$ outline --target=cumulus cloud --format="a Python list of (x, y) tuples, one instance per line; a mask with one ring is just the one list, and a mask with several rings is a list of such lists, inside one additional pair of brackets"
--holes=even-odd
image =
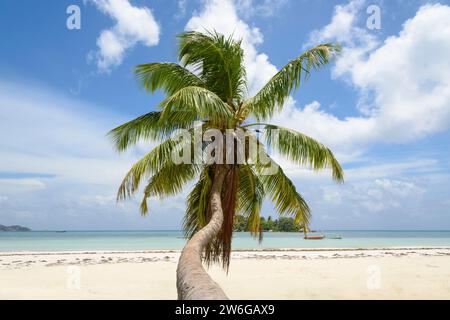
[(399, 34), (388, 38), (382, 42), (370, 34), (368, 30), (358, 27), (356, 17), (365, 1), (355, 0), (344, 6), (336, 6), (333, 17), (329, 25), (311, 34), (311, 39), (326, 41), (340, 41), (344, 46), (343, 56), (337, 60), (333, 73), (334, 77), (345, 80), (358, 90), (360, 97), (358, 108), (360, 115), (341, 119), (320, 108), (320, 102), (314, 102), (302, 108), (297, 108), (293, 102), (276, 118), (278, 122), (301, 130), (334, 147), (349, 149), (363, 148), (374, 143), (396, 143), (407, 142), (450, 128), (450, 59), (450, 25), (448, 21), (450, 17), (450, 6), (437, 4), (421, 6), (414, 17), (405, 22)]
[(259, 53), (256, 47), (263, 42), (263, 35), (257, 27), (252, 27), (238, 17), (236, 6), (232, 0), (207, 0), (200, 12), (192, 17), (188, 22), (185, 28), (187, 30), (201, 31), (208, 30), (214, 30), (227, 36), (232, 35), (236, 39), (242, 39), (242, 44), (245, 54), (245, 64), (247, 72), (248, 84), (250, 94), (256, 93), (277, 71), (276, 67), (270, 63), (268, 56), (264, 53)]
[(151, 10), (147, 7), (138, 7), (134, 6), (127, 0), (87, 0), (94, 4), (101, 12), (107, 15), (116, 22), (114, 26), (101, 32), (97, 40), (98, 51), (94, 54), (98, 68), (102, 71), (108, 71), (112, 67), (120, 65), (126, 52), (137, 44), (141, 44), (149, 47), (157, 45), (159, 42), (160, 28), (153, 15)]
[(365, 16), (363, 13), (365, 8), (366, 0), (353, 0), (345, 5), (336, 5), (330, 23), (321, 29), (312, 31), (309, 37), (309, 41), (306, 43), (305, 48), (322, 43), (332, 41), (336, 41), (344, 46), (341, 58), (337, 60), (336, 64), (333, 70), (334, 77), (338, 77), (345, 73), (349, 68), (353, 68), (355, 63), (359, 62), (366, 57), (366, 55), (376, 48), (380, 44), (380, 40), (372, 33), (365, 28), (359, 26), (360, 21), (359, 16)]
[(378, 129), (375, 118), (349, 117), (343, 120), (326, 111), (321, 109), (321, 105), (318, 101), (314, 101), (306, 105), (302, 108), (297, 108), (295, 100), (291, 99), (285, 104), (282, 112), (274, 116), (272, 122), (283, 126), (292, 128), (302, 132), (326, 144), (344, 155), (360, 155), (373, 135)]
[(395, 142), (410, 141), (448, 128), (450, 124), (450, 74), (446, 71), (450, 69), (450, 26), (448, 22), (450, 18), (450, 7), (441, 5), (427, 5), (419, 9), (415, 17), (407, 21), (399, 35), (387, 38), (381, 47), (371, 53), (368, 59), (359, 61), (348, 68), (341, 70), (342, 73), (349, 76), (351, 80), (363, 93), (373, 92), (374, 101), (372, 105), (368, 104), (366, 108), (382, 129), (375, 138)]

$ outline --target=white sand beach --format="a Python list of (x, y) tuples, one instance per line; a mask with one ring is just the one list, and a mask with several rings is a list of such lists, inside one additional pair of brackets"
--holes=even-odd
[[(220, 284), (231, 299), (450, 299), (450, 247), (440, 248), (406, 248), (361, 250), (343, 249), (296, 249), (253, 251), (236, 251), (232, 253), (232, 261), (228, 275), (217, 266), (211, 267), (210, 272), (215, 280)], [(176, 299), (175, 274), (179, 251), (154, 251), (115, 252), (78, 252), (36, 253), (32, 252), (0, 253), (0, 299)]]

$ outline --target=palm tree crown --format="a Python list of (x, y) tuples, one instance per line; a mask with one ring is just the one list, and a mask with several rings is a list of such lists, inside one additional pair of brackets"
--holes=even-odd
[[(263, 142), (297, 165), (306, 165), (315, 170), (331, 168), (333, 180), (343, 181), (343, 170), (330, 150), (322, 144), (300, 132), (270, 124), (261, 124), (281, 109), (287, 98), (309, 76), (311, 71), (328, 63), (340, 50), (338, 45), (329, 43), (319, 45), (305, 52), (280, 69), (254, 96), (248, 97), (244, 57), (241, 42), (214, 32), (187, 32), (179, 35), (178, 59), (180, 63), (163, 62), (138, 65), (135, 71), (143, 86), (148, 91), (163, 90), (167, 97), (159, 103), (159, 111), (150, 112), (120, 126), (109, 132), (118, 151), (122, 151), (142, 140), (153, 140), (161, 143), (135, 163), (126, 175), (118, 191), (118, 200), (126, 199), (137, 191), (142, 181), (146, 181), (141, 209), (142, 214), (148, 213), (147, 198), (154, 196), (163, 197), (177, 194), (189, 182), (198, 178), (188, 196), (184, 227), (187, 236), (191, 237), (208, 223), (211, 217), (210, 193), (217, 164), (199, 163), (190, 163), (175, 164), (171, 159), (171, 154), (180, 148), (180, 142), (169, 138), (180, 129), (187, 129), (192, 135), (198, 123), (203, 131), (213, 128), (223, 132), (227, 129), (239, 129), (245, 132), (248, 139), (253, 139), (272, 165), (276, 163), (265, 151)], [(233, 221), (235, 214), (244, 215), (248, 220), (248, 228), (254, 235), (259, 232), (260, 214), (263, 201), (266, 197), (274, 203), (278, 213), (293, 216), (298, 224), (307, 225), (310, 218), (310, 208), (280, 167), (274, 174), (264, 174), (264, 169), (269, 165), (258, 160), (250, 162), (247, 156), (245, 163), (228, 165), (221, 194), (224, 220), (220, 231), (206, 247), (205, 258), (206, 262), (222, 261), (224, 267), (228, 269), (230, 252)], [(264, 134), (260, 137), (253, 129), (256, 125)], [(258, 123), (249, 123), (253, 118)]]

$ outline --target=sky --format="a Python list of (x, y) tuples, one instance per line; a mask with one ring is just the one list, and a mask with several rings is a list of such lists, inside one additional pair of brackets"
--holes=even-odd
[[(149, 200), (149, 216), (141, 217), (138, 208), (141, 194), (125, 202), (115, 203), (117, 186), (133, 162), (151, 149), (154, 143), (145, 141), (123, 154), (116, 153), (106, 133), (117, 125), (156, 109), (163, 96), (160, 92), (148, 94), (140, 87), (133, 74), (133, 67), (140, 63), (163, 61), (176, 62), (176, 34), (188, 30), (215, 30), (242, 40), (250, 94), (256, 93), (281, 67), (310, 47), (325, 42), (340, 42), (344, 48), (341, 56), (329, 66), (318, 71), (292, 95), (280, 113), (275, 115), (272, 122), (303, 132), (329, 146), (345, 169), (345, 184), (334, 184), (329, 171), (317, 173), (278, 159), (312, 209), (312, 229), (417, 229), (444, 230), (450, 228), (450, 1), (397, 0), (349, 1), (310, 0), (102, 0), (16, 1), (9, 0), (0, 2), (0, 35), (2, 39), (0, 54), (0, 225), (21, 224), (36, 230), (77, 230), (180, 229), (188, 187), (175, 197)], [(73, 11), (73, 4), (79, 8), (79, 29), (69, 28)], [(271, 204), (264, 203), (263, 216), (277, 216)]]

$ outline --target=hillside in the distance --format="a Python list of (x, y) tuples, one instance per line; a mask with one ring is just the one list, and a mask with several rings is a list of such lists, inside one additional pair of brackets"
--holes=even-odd
[(29, 228), (18, 225), (9, 226), (5, 226), (0, 224), (0, 232), (5, 231), (32, 231)]

